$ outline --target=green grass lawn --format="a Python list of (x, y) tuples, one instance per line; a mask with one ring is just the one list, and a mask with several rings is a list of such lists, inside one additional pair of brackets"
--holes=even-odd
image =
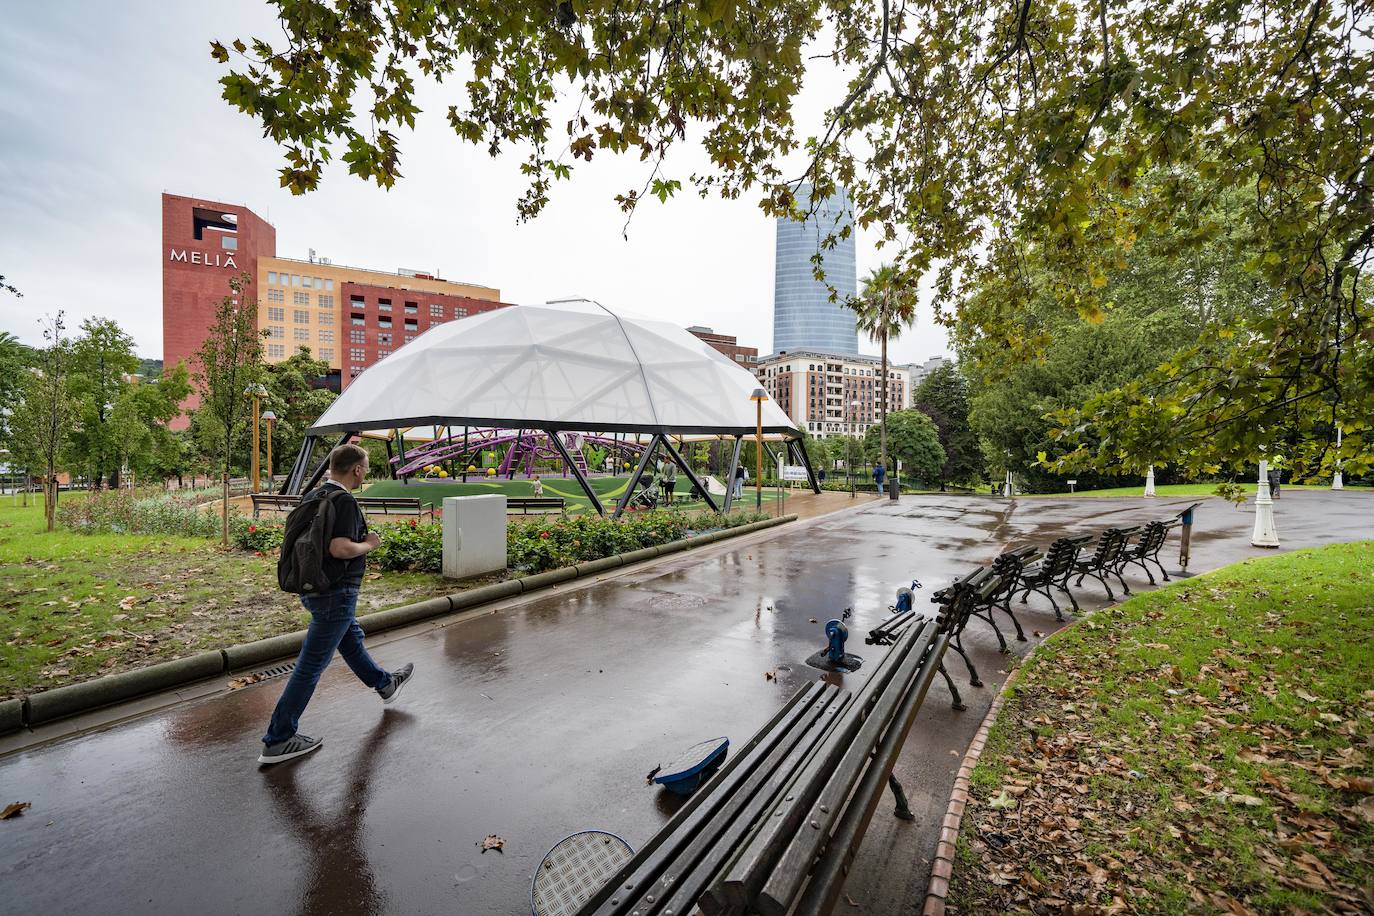
[[(426, 505), (439, 505), (445, 497), (502, 493), (508, 496), (533, 496), (532, 483), (522, 478), (513, 480), (495, 479), (478, 479), (474, 474), (468, 483), (457, 481), (417, 480), (407, 484), (392, 479), (372, 482), (360, 495), (379, 497), (417, 497)], [(566, 510), (573, 515), (594, 511), (575, 478), (569, 477), (546, 476), (542, 478), (545, 497), (563, 497), (566, 501)], [(592, 488), (607, 509), (623, 494), (628, 481), (626, 476), (611, 477), (599, 476), (590, 478)], [(676, 481), (675, 504), (690, 511), (706, 508), (703, 500), (688, 501), (685, 497), (691, 485), (680, 475)], [(764, 489), (764, 503), (770, 503), (776, 499), (776, 491)], [(743, 501), (752, 512), (753, 498), (751, 491)]]
[[(217, 542), (191, 538), (44, 531), (42, 508), (32, 498), (28, 509), (0, 497), (0, 695), (0, 699), (301, 628), (309, 620), (296, 597), (277, 590), (274, 557), (259, 557), (242, 551), (221, 549)], [(388, 573), (365, 583), (359, 611), (364, 613), (452, 591), (452, 584), (437, 576), (418, 573)]]
[[(1057, 493), (1035, 494), (1016, 494), (1027, 497), (1143, 497), (1144, 486), (1143, 481), (1140, 485), (1085, 491), (1080, 489), (1071, 494), (1067, 491)], [(1202, 497), (1216, 495), (1216, 483), (1191, 483), (1181, 484), (1157, 485), (1156, 490), (1157, 497)], [(1280, 490), (1298, 489), (1329, 490), (1329, 485), (1320, 484), (1298, 485), (1284, 483)], [(1255, 483), (1240, 484), (1247, 494), (1254, 494), (1257, 488)]]
[(973, 774), (949, 899), (959, 912), (1052, 911), (1131, 912), (1368, 912), (1374, 901), (1374, 542), (1367, 541), (1256, 559), (1181, 582), (1092, 615), (1041, 648), (1022, 669)]

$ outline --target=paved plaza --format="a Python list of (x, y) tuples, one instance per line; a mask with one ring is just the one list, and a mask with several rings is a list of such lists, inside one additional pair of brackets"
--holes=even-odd
[[(33, 802), (25, 816), (0, 824), (0, 874), (5, 912), (262, 912), (298, 900), (300, 912), (527, 913), (530, 873), (553, 842), (581, 828), (610, 829), (638, 847), (673, 813), (675, 800), (646, 784), (645, 774), (681, 747), (720, 734), (742, 744), (799, 685), (820, 676), (802, 660), (824, 644), (820, 624), (852, 606), (850, 649), (875, 661), (882, 649), (862, 645), (861, 634), (883, 617), (897, 587), (919, 577), (918, 609), (927, 607), (930, 592), (1009, 546), (1172, 515), (1193, 499), (995, 499), (952, 495), (864, 501), (791, 525), (368, 641), (383, 667), (414, 661), (418, 677), (401, 702), (387, 710), (335, 660), (301, 723), (303, 732), (325, 738), (323, 751), (294, 763), (260, 771), (252, 762), (283, 680), (227, 691), (221, 683), (159, 709), (131, 715), (132, 708), (85, 719), (83, 732), (11, 736), (0, 744), (3, 800)], [(937, 679), (896, 767), (918, 820), (899, 823), (883, 802), (845, 887), (858, 913), (917, 912), (955, 770), (1008, 667), (985, 623), (974, 620), (965, 641), (988, 686), (973, 689), (954, 655), (949, 666), (970, 709), (956, 713)], [(1274, 508), (1285, 549), (1374, 536), (1374, 493), (1290, 490)], [(1210, 498), (1197, 515), (1191, 572), (1200, 572), (1265, 552), (1248, 546), (1253, 513)], [(1047, 634), (1057, 626), (1047, 604), (1035, 598), (1021, 617), (1027, 633)], [(478, 843), (490, 833), (505, 839), (505, 851), (481, 853)], [(1099, 587), (1084, 583), (1085, 606), (1101, 603)], [(1162, 554), (1167, 568), (1176, 570), (1177, 540)], [(1039, 639), (1012, 647), (1022, 654)]]

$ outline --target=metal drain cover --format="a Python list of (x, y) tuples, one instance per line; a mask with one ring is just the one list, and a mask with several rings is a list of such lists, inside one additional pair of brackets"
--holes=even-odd
[(536, 869), (531, 889), (531, 905), (534, 916), (572, 916), (634, 855), (631, 847), (621, 838), (603, 831), (592, 830), (574, 834), (560, 841), (549, 851)]

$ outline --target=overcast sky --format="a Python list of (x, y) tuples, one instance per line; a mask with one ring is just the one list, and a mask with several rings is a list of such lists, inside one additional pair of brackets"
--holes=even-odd
[[(10, 3), (0, 33), (0, 273), (24, 292), (21, 300), (0, 292), (0, 328), (30, 342), (40, 341), (38, 317), (65, 308), (71, 327), (90, 315), (115, 318), (134, 336), (141, 356), (161, 357), (160, 191), (204, 197), (247, 206), (276, 226), (278, 255), (304, 258), (310, 248), (337, 263), (386, 270), (414, 268), (498, 288), (507, 302), (534, 303), (571, 295), (684, 325), (704, 324), (766, 352), (771, 348), (774, 226), (752, 200), (702, 200), (689, 193), (664, 205), (644, 203), (622, 239), (623, 217), (612, 197), (644, 182), (639, 160), (599, 154), (591, 165), (577, 164), (572, 182), (557, 183), (550, 206), (533, 223), (517, 224), (514, 203), (523, 189), (517, 153), (497, 160), (452, 135), (441, 116), (457, 88), (425, 86), (418, 97), (423, 113), (414, 133), (402, 133), (404, 177), (388, 192), (331, 168), (320, 189), (300, 198), (278, 188), (279, 152), (249, 119), (222, 102), (216, 80), (225, 71), (208, 56), (209, 41), (256, 35), (275, 41), (280, 34), (266, 4), (253, 0), (178, 4), (147, 0), (105, 2)], [(891, 347), (894, 361), (920, 361), (946, 351), (946, 334), (931, 321), (927, 304), (913, 330)], [(808, 79), (805, 111), (815, 114), (843, 82), (833, 74), (818, 72)], [(670, 160), (667, 175), (684, 178), (703, 157), (693, 143)], [(860, 236), (857, 252), (860, 277), (880, 262), (870, 239)]]

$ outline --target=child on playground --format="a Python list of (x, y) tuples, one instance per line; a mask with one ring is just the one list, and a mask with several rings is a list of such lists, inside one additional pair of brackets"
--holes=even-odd
[(532, 479), (532, 485), (533, 495), (535, 498), (539, 498), (543, 497), (543, 485), (539, 475), (535, 474)]

